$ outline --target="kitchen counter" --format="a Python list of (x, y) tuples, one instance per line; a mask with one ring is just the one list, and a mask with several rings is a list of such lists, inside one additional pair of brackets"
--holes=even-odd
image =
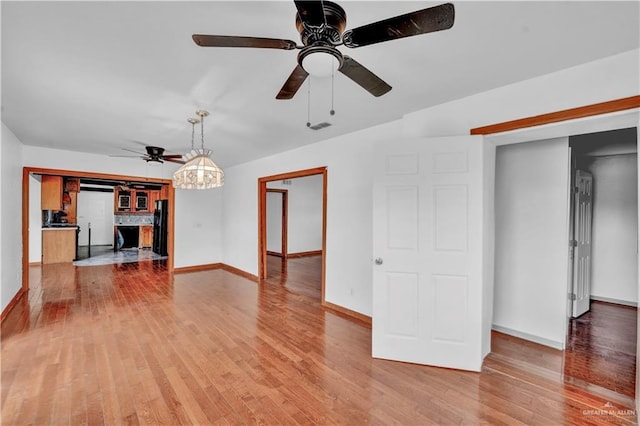
[(44, 227), (42, 229), (42, 264), (63, 263), (70, 263), (76, 258), (77, 250), (77, 234), (80, 228), (76, 225)]
[(45, 231), (56, 231), (65, 230), (74, 229), (74, 230), (79, 228), (79, 226), (75, 225), (70, 225), (66, 226), (58, 226), (42, 227), (42, 230)]

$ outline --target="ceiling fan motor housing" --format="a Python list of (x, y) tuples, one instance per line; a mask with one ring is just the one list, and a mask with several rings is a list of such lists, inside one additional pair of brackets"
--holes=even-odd
[(298, 13), (296, 13), (296, 27), (301, 36), (301, 39), (304, 46), (309, 46), (319, 42), (331, 45), (337, 45), (341, 43), (341, 38), (346, 26), (346, 13), (342, 7), (330, 1), (323, 1), (323, 7), (325, 20), (326, 24), (316, 26), (303, 22)]

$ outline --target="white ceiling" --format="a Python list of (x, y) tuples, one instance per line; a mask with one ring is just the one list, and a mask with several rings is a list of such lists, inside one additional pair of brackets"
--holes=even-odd
[[(293, 1), (127, 2), (42, 2), (2, 1), (2, 120), (24, 144), (108, 155), (126, 155), (122, 148), (143, 150), (143, 145), (156, 145), (178, 154), (190, 150), (191, 125), (186, 121), (200, 108), (212, 113), (205, 121), (205, 147), (213, 149), (216, 162), (225, 167), (397, 119), (409, 112), (640, 47), (640, 5), (637, 1), (535, 2), (454, 2), (457, 20), (450, 30), (353, 49), (339, 48), (390, 84), (394, 90), (376, 99), (340, 73), (335, 76), (335, 116), (331, 116), (331, 80), (311, 79), (311, 124), (328, 121), (332, 126), (316, 131), (307, 128), (308, 95), (306, 82), (292, 101), (274, 99), (295, 65), (297, 52), (265, 49), (200, 48), (190, 39), (193, 33), (283, 38), (300, 42), (294, 23), (296, 10)], [(347, 29), (430, 6), (442, 2), (341, 1), (347, 15)]]

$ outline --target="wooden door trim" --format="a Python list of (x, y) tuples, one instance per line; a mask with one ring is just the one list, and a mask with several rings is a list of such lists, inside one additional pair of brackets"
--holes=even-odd
[(22, 176), (22, 291), (25, 292), (29, 290), (29, 212), (30, 174), (51, 175), (56, 175), (69, 177), (106, 179), (117, 180), (131, 180), (141, 182), (157, 183), (167, 185), (169, 190), (168, 195), (169, 202), (168, 221), (169, 234), (167, 243), (169, 256), (167, 260), (167, 267), (169, 272), (172, 273), (174, 269), (174, 251), (175, 215), (175, 190), (170, 179), (154, 178), (124, 175), (56, 169), (43, 168), (24, 166)]
[(640, 95), (633, 96), (579, 107), (518, 119), (470, 129), (470, 135), (486, 135), (554, 123), (575, 119), (588, 117), (637, 108), (640, 108)]
[(272, 188), (267, 188), (266, 191), (268, 193), (280, 193), (282, 196), (282, 203), (281, 226), (282, 231), (281, 234), (281, 257), (286, 259), (288, 255), (288, 246), (287, 248), (288, 240), (288, 190)]
[(266, 204), (267, 182), (317, 175), (323, 175), (322, 214), (322, 238), (321, 281), (321, 303), (325, 306), (325, 288), (326, 266), (326, 231), (327, 201), (327, 167), (318, 167), (308, 169), (289, 172), (258, 178), (258, 279), (261, 283), (266, 277), (267, 270), (266, 229)]

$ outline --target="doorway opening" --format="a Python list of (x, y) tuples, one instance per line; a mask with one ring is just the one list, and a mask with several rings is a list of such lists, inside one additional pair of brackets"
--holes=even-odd
[[(526, 274), (527, 278), (536, 277), (535, 290), (546, 299), (539, 303), (527, 297), (527, 306), (534, 305), (539, 314), (526, 317), (537, 321), (523, 333), (513, 318), (528, 307), (519, 305), (511, 310), (519, 300), (511, 297), (509, 292), (515, 287), (513, 279), (507, 291), (497, 285), (494, 300), (494, 330), (563, 350), (563, 362), (560, 372), (564, 381), (602, 391), (603, 396), (617, 394), (631, 399), (625, 401), (632, 405), (637, 364), (636, 353), (638, 284), (637, 269), (638, 184), (637, 135), (637, 111), (580, 119), (514, 133), (491, 136), (489, 140), (505, 150), (497, 150), (498, 154), (531, 148), (525, 157), (519, 157), (529, 169), (518, 168), (519, 181), (502, 181), (509, 194), (525, 202), (525, 213), (534, 210), (538, 212), (531, 222), (513, 221), (523, 229), (536, 230), (531, 239), (521, 239), (515, 251), (505, 251), (502, 264), (496, 251), (496, 275), (498, 279), (501, 270), (524, 260), (512, 258), (544, 236), (545, 247), (529, 259), (540, 266), (540, 258), (549, 259), (549, 250), (554, 250), (554, 260), (565, 264), (554, 263), (555, 272), (550, 277), (548, 266), (535, 268), (540, 274)], [(635, 267), (635, 272), (627, 275), (629, 287), (634, 294), (628, 299), (609, 296), (599, 297), (591, 291), (587, 299), (595, 311), (571, 321), (573, 264), (569, 262), (569, 241), (573, 245), (570, 220), (573, 216), (569, 208), (569, 189), (575, 186), (575, 170), (592, 171), (594, 178), (594, 223), (602, 218), (602, 211), (598, 212), (598, 191), (603, 189), (601, 180), (622, 172), (621, 167), (606, 166), (606, 173), (588, 168), (589, 162), (572, 166), (569, 144), (575, 156), (586, 144), (579, 149), (575, 139), (591, 137), (595, 134), (612, 134), (616, 132), (628, 132), (635, 138), (633, 151), (610, 153), (590, 162), (626, 162), (624, 169), (630, 176), (631, 189), (619, 183), (606, 184), (604, 196), (609, 197), (615, 195), (623, 202), (631, 205), (633, 209), (625, 209), (631, 224), (623, 228), (632, 246), (626, 253), (631, 268)], [(626, 318), (615, 331), (598, 335), (602, 328), (603, 321), (622, 317)], [(599, 249), (601, 258), (610, 254), (606, 247), (596, 248), (598, 240), (594, 224), (592, 261), (596, 262)], [(500, 223), (506, 237), (513, 235), (513, 230), (498, 216), (507, 210), (496, 207), (496, 223)], [(548, 222), (553, 224), (557, 232), (549, 232), (549, 226), (535, 227), (540, 214), (554, 216)], [(623, 389), (610, 378), (618, 373), (623, 365), (625, 370), (624, 377), (627, 386)], [(497, 315), (510, 315), (512, 328), (495, 326)], [(537, 153), (545, 152), (544, 161), (532, 165), (533, 147), (538, 147)], [(496, 167), (496, 192), (498, 192), (500, 170)], [(604, 272), (603, 276), (610, 283), (616, 276)], [(596, 277), (596, 270), (602, 267), (596, 266), (591, 272), (592, 285)], [(616, 143), (609, 142), (600, 147), (610, 149)], [(587, 370), (598, 373), (600, 377), (589, 375)], [(546, 202), (553, 191), (553, 203)], [(610, 204), (604, 211), (608, 214), (612, 213)], [(509, 197), (509, 209), (513, 204), (513, 198)], [(530, 287), (520, 288), (521, 295)], [(534, 181), (535, 185), (519, 185)], [(496, 234), (498, 250), (500, 234)], [(523, 273), (523, 268), (519, 267), (516, 272)], [(503, 163), (510, 168), (513, 162)], [(503, 313), (495, 306), (502, 306)], [(505, 263), (507, 256), (512, 262)], [(541, 291), (543, 284), (548, 290)], [(619, 194), (624, 189), (627, 195)], [(611, 363), (602, 363), (609, 358)]]
[[(58, 196), (51, 199), (66, 207), (62, 209), (67, 214), (61, 217), (67, 218), (68, 226), (80, 221), (80, 226), (84, 226), (80, 217), (82, 212), (78, 210), (77, 193), (91, 193), (91, 189), (83, 185), (95, 186), (96, 182), (103, 186), (108, 185), (112, 187), (126, 183), (138, 185), (141, 194), (154, 192), (148, 190), (150, 186), (163, 189), (162, 197), (169, 199), (168, 232), (168, 248), (167, 269), (172, 272), (174, 268), (173, 252), (174, 246), (174, 208), (175, 192), (170, 180), (158, 178), (139, 177), (99, 173), (29, 167), (23, 167), (22, 183), (22, 281), (21, 294), (29, 290), (29, 266), (40, 264), (39, 260), (42, 256), (41, 237), (43, 226), (46, 222), (51, 226), (59, 226), (64, 223), (57, 223), (54, 213), (45, 215), (42, 211), (49, 210), (59, 211), (59, 207), (43, 205), (51, 201), (46, 196), (43, 201), (41, 176), (54, 177), (51, 187), (57, 190), (45, 193), (63, 194), (61, 200)], [(108, 231), (113, 235), (117, 223), (112, 220)], [(87, 227), (79, 232), (88, 235), (90, 227), (87, 223)], [(143, 211), (137, 211), (136, 220), (145, 215)], [(103, 208), (113, 208), (113, 203), (105, 203)], [(77, 236), (73, 239), (74, 245), (81, 241)], [(145, 208), (149, 209), (152, 204), (147, 204)], [(74, 258), (78, 258), (77, 249)], [(49, 223), (52, 216), (54, 223)], [(108, 247), (113, 247), (108, 240)], [(69, 181), (68, 188), (65, 179)], [(77, 187), (72, 185), (77, 183)]]
[(325, 300), (326, 221), (327, 171), (326, 167), (321, 167), (269, 176), (258, 179), (259, 253), (258, 275), (260, 282), (276, 282), (282, 285), (295, 286), (295, 291), (320, 300), (323, 305)]
[[(615, 391), (629, 397), (634, 398), (636, 373), (638, 281), (638, 181), (637, 128), (631, 127), (568, 137), (571, 154), (572, 193), (570, 197), (570, 236), (572, 255), (569, 267), (570, 277), (570, 314), (565, 355), (565, 373), (591, 384)], [(584, 175), (592, 179), (591, 207), (583, 202)], [(598, 368), (583, 368), (584, 365), (598, 365)], [(591, 211), (583, 211), (586, 205)]]

